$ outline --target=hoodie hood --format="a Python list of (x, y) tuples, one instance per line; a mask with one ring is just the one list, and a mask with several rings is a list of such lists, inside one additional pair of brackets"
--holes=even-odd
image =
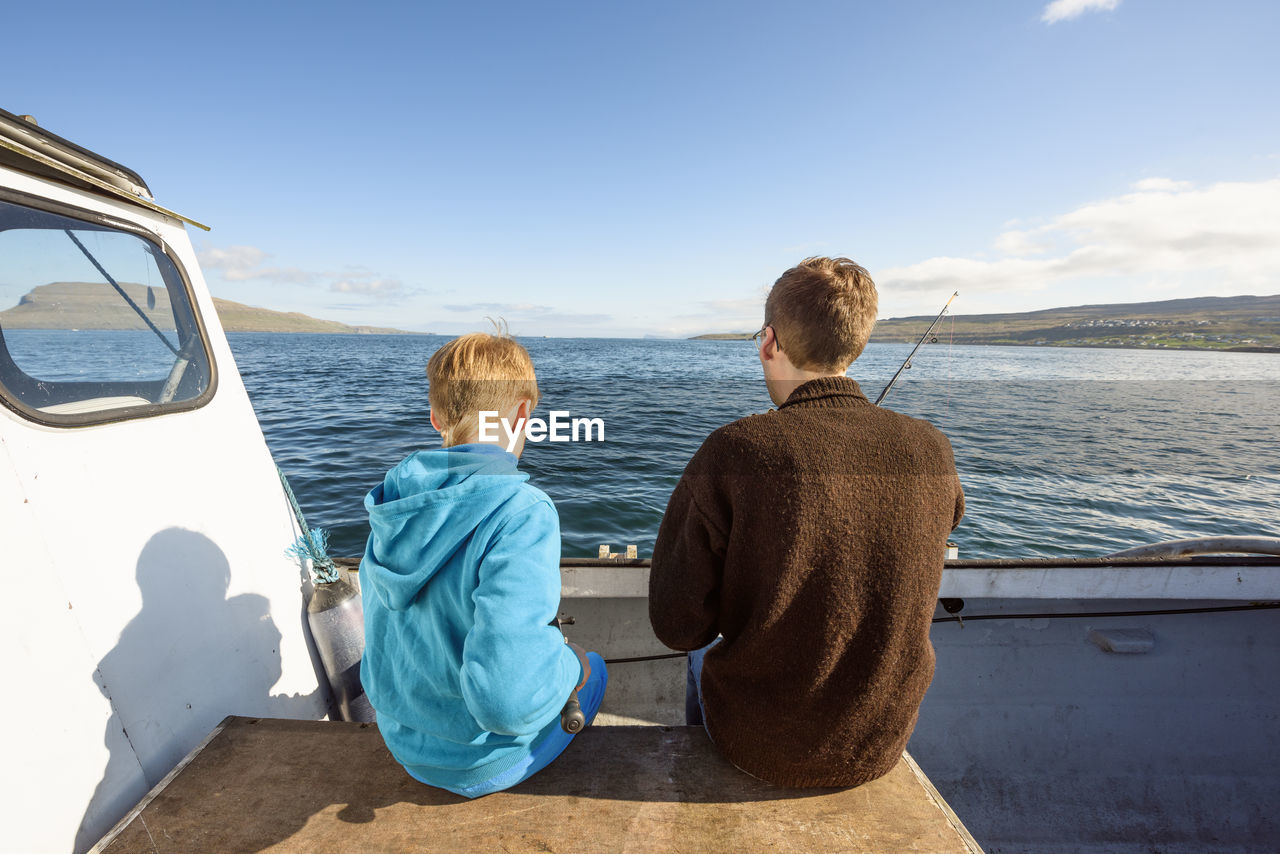
[(364, 503), (369, 515), (371, 531), (360, 571), (376, 583), (370, 585), (388, 609), (405, 611), (439, 569), (464, 548), (482, 521), (518, 492), (528, 475), (518, 470), (516, 456), (493, 444), (469, 444), (415, 452), (386, 474), (383, 483), (367, 493)]

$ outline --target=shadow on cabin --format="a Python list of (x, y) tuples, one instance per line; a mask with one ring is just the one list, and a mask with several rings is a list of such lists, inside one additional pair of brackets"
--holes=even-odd
[[(153, 534), (138, 557), (136, 579), (143, 603), (139, 612), (123, 629), (116, 645), (101, 659), (91, 678), (111, 703), (112, 711), (104, 737), (110, 756), (99, 785), (82, 818), (74, 850), (86, 850), (175, 766), (190, 750), (228, 714), (310, 717), (315, 695), (272, 695), (271, 690), (281, 676), (280, 632), (270, 614), (268, 599), (256, 594), (227, 595), (231, 576), (228, 560), (218, 545), (204, 534), (173, 527)], [(121, 783), (132, 777), (136, 783), (122, 790)]]

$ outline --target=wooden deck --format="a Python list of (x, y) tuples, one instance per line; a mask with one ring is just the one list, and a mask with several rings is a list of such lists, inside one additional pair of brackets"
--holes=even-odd
[(980, 849), (908, 755), (884, 778), (854, 789), (786, 789), (746, 776), (720, 757), (700, 727), (590, 727), (551, 766), (516, 788), (472, 801), (417, 783), (392, 759), (373, 725), (230, 717), (145, 799), (94, 849), (112, 854), (170, 854), (174, 852), (397, 852), (401, 851), (674, 852), (976, 852)]

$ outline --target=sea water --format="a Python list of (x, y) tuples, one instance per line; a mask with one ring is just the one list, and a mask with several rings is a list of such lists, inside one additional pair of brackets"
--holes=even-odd
[[(966, 516), (953, 536), (962, 557), (1100, 556), (1126, 547), (1177, 538), (1217, 535), (1280, 535), (1280, 355), (1197, 351), (949, 346), (944, 341), (922, 347), (883, 405), (936, 424), (951, 440), (967, 503)], [(521, 339), (535, 360), (542, 397), (536, 414), (546, 419), (552, 409), (604, 421), (604, 442), (528, 443), (520, 466), (554, 501), (560, 513), (564, 556), (594, 556), (600, 544), (637, 545), (641, 556), (650, 554), (665, 504), (686, 463), (712, 429), (770, 407), (754, 345), (745, 341), (570, 339)], [(428, 419), (425, 362), (446, 337), (238, 333), (228, 337), (275, 460), (288, 475), (310, 524), (330, 531), (332, 555), (361, 555), (369, 529), (362, 499), (390, 467), (415, 450), (440, 446)], [(848, 372), (873, 400), (909, 353), (910, 344), (872, 344)], [(762, 501), (770, 485), (761, 479)]]

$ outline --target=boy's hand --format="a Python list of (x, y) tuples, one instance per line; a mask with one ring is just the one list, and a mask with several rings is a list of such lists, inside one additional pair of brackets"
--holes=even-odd
[(591, 667), (585, 651), (581, 646), (565, 640), (577, 657), (583, 669), (583, 677), (581, 682), (575, 687), (575, 691), (580, 690), (586, 683), (591, 673)]

